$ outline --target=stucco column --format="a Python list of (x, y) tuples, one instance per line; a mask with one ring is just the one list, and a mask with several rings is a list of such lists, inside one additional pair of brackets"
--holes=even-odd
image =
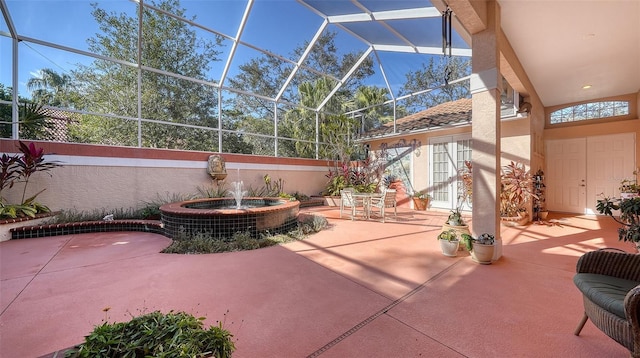
[(477, 236), (483, 233), (489, 233), (496, 236), (496, 248), (493, 260), (499, 259), (502, 255), (502, 241), (500, 237), (500, 212), (499, 208), (501, 135), (500, 126), (500, 84), (499, 54), (497, 40), (500, 29), (500, 13), (499, 6), (496, 1), (487, 1), (487, 25), (485, 29), (472, 35), (472, 74), (470, 87), (472, 95), (472, 151), (473, 173), (473, 196), (472, 223), (473, 235)]

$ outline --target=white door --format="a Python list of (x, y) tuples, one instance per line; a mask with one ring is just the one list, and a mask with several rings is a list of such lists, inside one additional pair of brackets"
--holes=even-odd
[(619, 197), (619, 186), (621, 181), (626, 178), (633, 179), (633, 172), (635, 169), (635, 137), (634, 133), (625, 133), (613, 135), (588, 137), (586, 145), (587, 151), (587, 213), (597, 213), (595, 208), (597, 201), (602, 195), (612, 197)]
[(561, 212), (584, 213), (586, 208), (586, 185), (587, 181), (586, 172), (586, 138), (577, 138), (579, 139), (556, 140), (549, 140), (546, 145), (547, 165), (546, 179), (547, 181), (546, 205), (548, 210)]
[(547, 169), (545, 177), (547, 183), (546, 204), (548, 210), (554, 211), (591, 214), (596, 213), (595, 206), (598, 199), (602, 194), (615, 197), (619, 195), (618, 188), (621, 180), (625, 178), (632, 178), (635, 165), (635, 133), (630, 133), (562, 140), (550, 140), (546, 142), (546, 157)]
[[(467, 134), (462, 136), (450, 136), (434, 138), (430, 139), (430, 181), (431, 185), (430, 194), (432, 197), (431, 206), (436, 208), (453, 209), (457, 207), (459, 194), (462, 190), (462, 182), (459, 176), (460, 170), (464, 169), (464, 160), (471, 160), (471, 140)], [(467, 210), (470, 206), (463, 203), (462, 209)]]

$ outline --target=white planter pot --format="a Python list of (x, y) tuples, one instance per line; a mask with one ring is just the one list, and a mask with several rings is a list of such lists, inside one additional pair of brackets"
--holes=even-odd
[[(447, 223), (443, 223), (442, 231), (454, 230), (460, 238), (462, 234), (466, 234), (471, 235), (468, 225), (456, 226), (452, 226)], [(463, 250), (463, 246), (459, 246), (459, 251)]]
[(473, 260), (481, 264), (491, 264), (494, 255), (495, 245), (488, 245), (473, 243), (473, 248), (471, 252), (471, 256)]
[(459, 242), (458, 240), (454, 241), (450, 241), (441, 239), (439, 239), (440, 245), (442, 252), (445, 256), (453, 257), (457, 256), (458, 246), (459, 248)]

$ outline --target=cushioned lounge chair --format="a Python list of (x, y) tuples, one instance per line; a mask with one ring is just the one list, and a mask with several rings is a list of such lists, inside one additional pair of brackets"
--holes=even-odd
[(579, 335), (587, 320), (591, 320), (594, 325), (604, 333), (629, 350), (632, 357), (640, 357), (640, 255), (624, 252), (620, 250), (603, 249), (584, 254), (577, 262), (577, 271), (573, 281), (583, 294), (584, 308), (584, 316), (573, 334)]

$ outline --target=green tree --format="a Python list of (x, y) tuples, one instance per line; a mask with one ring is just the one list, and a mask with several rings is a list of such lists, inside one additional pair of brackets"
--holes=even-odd
[(411, 97), (403, 101), (403, 105), (412, 113), (443, 103), (463, 98), (467, 98), (471, 95), (468, 84), (464, 82), (451, 85), (445, 85), (445, 74), (450, 71), (449, 77), (451, 81), (469, 75), (471, 70), (471, 64), (470, 59), (458, 57), (452, 57), (447, 61), (443, 61), (439, 58), (432, 56), (427, 64), (423, 64), (421, 68), (409, 72), (406, 76), (407, 80), (400, 92), (400, 96), (444, 85), (443, 87), (426, 93)]
[[(330, 92), (334, 85), (332, 81), (326, 78), (321, 78), (312, 83), (302, 83), (298, 87), (301, 106), (286, 112), (282, 127), (283, 136), (293, 138), (297, 141), (282, 141), (289, 154), (301, 157), (315, 157), (315, 135), (316, 111), (305, 108), (317, 108)], [(320, 158), (340, 159), (349, 158), (353, 151), (350, 140), (357, 128), (356, 120), (343, 115), (329, 114), (331, 113), (344, 113), (346, 102), (343, 95), (335, 95), (327, 102), (326, 107), (330, 112), (318, 111), (319, 133), (320, 141), (327, 144), (320, 147)]]
[[(148, 147), (175, 148), (201, 150), (217, 150), (217, 132), (206, 128), (217, 128), (217, 116), (215, 112), (217, 100), (216, 88), (203, 84), (142, 69), (141, 105), (143, 118), (154, 121), (197, 126), (203, 128), (191, 128), (156, 122), (142, 122), (142, 145)], [(218, 61), (219, 52), (215, 49), (222, 44), (220, 36), (214, 41), (198, 38), (195, 31), (188, 24), (144, 7), (142, 29), (141, 65), (159, 70), (205, 81), (212, 81), (207, 75), (211, 61)], [(85, 108), (93, 112), (114, 114), (127, 117), (138, 118), (137, 99), (137, 69), (110, 61), (100, 59), (94, 61), (91, 66), (81, 66), (72, 74), (80, 85)], [(89, 51), (137, 64), (138, 20), (133, 14), (108, 12), (94, 4), (92, 14), (99, 26), (101, 32), (88, 40)], [(85, 116), (73, 132), (77, 140), (83, 141), (124, 145), (137, 145), (137, 122), (132, 120), (94, 116)], [(154, 6), (181, 17), (185, 17), (185, 11), (177, 0), (150, 1)]]
[(348, 103), (349, 110), (359, 110), (360, 117), (356, 117), (360, 125), (359, 132), (363, 132), (377, 127), (393, 120), (393, 107), (389, 105), (380, 105), (387, 101), (389, 97), (387, 89), (373, 86), (361, 86), (356, 90), (355, 95), (352, 101)]
[(39, 70), (37, 76), (30, 78), (27, 82), (27, 89), (32, 91), (32, 100), (36, 103), (54, 106), (69, 106), (73, 100), (69, 97), (71, 92), (71, 88), (73, 81), (71, 76), (67, 74), (60, 74), (49, 68)]
[[(11, 104), (0, 103), (0, 137), (5, 138), (11, 138), (12, 134), (12, 108)], [(0, 84), (0, 100), (7, 101), (12, 101), (12, 91), (11, 87), (5, 87), (4, 84)]]
[[(42, 112), (42, 105), (20, 98), (18, 111), (19, 131), (19, 137), (24, 138), (40, 140), (45, 140), (50, 139), (53, 125)], [(12, 134), (12, 108), (10, 104), (0, 104), (0, 138), (11, 138)], [(0, 84), (0, 100), (8, 101), (12, 100), (11, 88)]]
[[(239, 74), (229, 80), (230, 87), (274, 98), (278, 94), (293, 68), (290, 64), (268, 55), (263, 55), (239, 66)], [(293, 140), (279, 140), (279, 154), (285, 156), (315, 157), (315, 144), (300, 142), (296, 140), (307, 140), (315, 142), (315, 112), (304, 108), (298, 108), (287, 111), (283, 120), (278, 121), (278, 137), (285, 137)], [(340, 78), (350, 70), (361, 56), (360, 52), (352, 52), (340, 55), (335, 44), (336, 33), (329, 31), (321, 35), (303, 65), (321, 72), (331, 74)], [(281, 99), (291, 103), (300, 103), (310, 108), (317, 108), (337, 84), (334, 80), (305, 69), (300, 69), (284, 92)], [(274, 108), (273, 102), (266, 99), (244, 95), (231, 97), (227, 103), (227, 107), (232, 107), (242, 113), (249, 114), (238, 126), (249, 132), (260, 133), (267, 127), (268, 120), (272, 120)], [(362, 86), (363, 81), (373, 73), (373, 61), (368, 57), (358, 68), (347, 82), (339, 89), (321, 110), (326, 112), (341, 113), (347, 108), (342, 104), (352, 99), (357, 88)], [(295, 48), (291, 57), (298, 60), (308, 45), (308, 41)], [(327, 119), (326, 115), (321, 113), (321, 123)]]

